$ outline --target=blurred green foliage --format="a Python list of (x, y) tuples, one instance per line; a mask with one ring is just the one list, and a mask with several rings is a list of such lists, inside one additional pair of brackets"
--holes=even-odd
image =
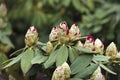
[(14, 33), (12, 37), (14, 39), (12, 40), (17, 47), (17, 49), (24, 46), (24, 35), (27, 30), (27, 28), (33, 25), (37, 27), (39, 31), (40, 40), (44, 42), (46, 42), (48, 39), (48, 34), (50, 33), (50, 29), (54, 26), (58, 24), (59, 22), (63, 20), (67, 21), (70, 25), (75, 22), (79, 24), (79, 27), (82, 34), (83, 35), (93, 34), (96, 38), (97, 37), (101, 38), (106, 45), (113, 41), (117, 44), (118, 44), (117, 47), (120, 43), (120, 24), (119, 26), (120, 18), (120, 4), (119, 6), (120, 2), (119, 0), (4, 0), (4, 1), (6, 4), (8, 9), (8, 13), (9, 21), (11, 22)]

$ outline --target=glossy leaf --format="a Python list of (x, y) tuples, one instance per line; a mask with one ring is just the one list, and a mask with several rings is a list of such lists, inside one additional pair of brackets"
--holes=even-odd
[(5, 54), (0, 52), (0, 65), (1, 67), (2, 63), (8, 59), (6, 55)]
[(52, 52), (49, 57), (47, 61), (44, 63), (44, 67), (47, 68), (53, 65), (55, 61), (56, 57), (56, 52), (59, 50), (55, 50), (57, 51)]
[(18, 55), (23, 52), (26, 48), (22, 48), (12, 53), (10, 56), (17, 55)]
[(40, 64), (46, 61), (48, 58), (47, 56), (37, 56), (33, 58), (31, 62), (33, 64)]
[(55, 54), (57, 54), (56, 59), (56, 66), (60, 66), (61, 65), (65, 62), (67, 61), (68, 57), (68, 50), (66, 46), (61, 46), (57, 53)]
[(77, 74), (75, 73), (81, 72), (91, 63), (92, 59), (92, 55), (82, 55), (80, 56), (72, 63), (70, 67), (72, 72), (72, 74)]
[(4, 68), (10, 67), (11, 66), (20, 61), (23, 56), (25, 52), (22, 53), (16, 57), (11, 59), (13, 60), (7, 64)]
[(32, 66), (31, 61), (33, 59), (34, 55), (34, 51), (31, 49), (27, 49), (29, 50), (26, 50), (21, 60), (21, 68), (23, 73), (26, 74)]
[(69, 48), (69, 57), (71, 64), (78, 56), (78, 55), (75, 49), (73, 48)]
[(115, 75), (118, 74), (112, 71), (108, 68), (102, 64), (100, 64), (101, 68), (102, 68), (108, 72)]
[(90, 54), (94, 54), (97, 53), (86, 48), (80, 47), (74, 47), (81, 52)]
[(93, 57), (93, 61), (94, 60), (99, 62), (104, 61), (108, 62), (110, 58), (110, 57), (102, 55), (97, 55)]
[(77, 78), (82, 78), (82, 79), (87, 77), (93, 73), (97, 68), (99, 65), (100, 64), (93, 64), (89, 66), (82, 72), (80, 72), (74, 76)]

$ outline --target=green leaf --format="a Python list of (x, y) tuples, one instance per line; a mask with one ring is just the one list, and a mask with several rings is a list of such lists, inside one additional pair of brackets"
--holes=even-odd
[(80, 12), (88, 12), (88, 10), (80, 0), (72, 0), (73, 5), (77, 11), (78, 10)]
[(2, 38), (1, 42), (4, 44), (8, 45), (12, 47), (14, 47), (14, 46), (11, 42), (9, 38), (6, 36), (2, 36)]
[(34, 48), (35, 54), (35, 56), (43, 56), (43, 52), (40, 50), (36, 48), (35, 50)]
[(110, 57), (102, 55), (97, 55), (93, 57), (93, 60), (96, 61), (100, 62), (103, 61), (108, 62)]
[(75, 49), (79, 50), (81, 52), (90, 54), (94, 54), (97, 53), (86, 48), (80, 47), (75, 47)]
[(82, 55), (80, 56), (72, 63), (70, 67), (72, 72), (72, 74), (77, 74), (75, 73), (81, 72), (91, 63), (92, 59), (92, 55)]
[(34, 51), (31, 49), (27, 49), (24, 54), (21, 60), (21, 68), (23, 73), (26, 74), (32, 66), (31, 61), (33, 59), (34, 55)]
[(66, 46), (61, 46), (59, 50), (57, 52), (56, 62), (56, 66), (60, 66), (61, 65), (65, 62), (67, 61), (68, 57), (68, 50)]
[(102, 64), (100, 64), (100, 67), (107, 71), (108, 72), (115, 75), (118, 74), (112, 71), (108, 68)]
[(44, 63), (44, 67), (47, 68), (53, 65), (55, 61), (56, 57), (56, 52), (59, 50), (55, 50), (57, 51), (52, 52), (49, 57), (47, 61)]
[(62, 4), (67, 7), (69, 7), (69, 6), (71, 2), (71, 0), (66, 0), (62, 1)]
[(69, 57), (71, 64), (78, 56), (78, 55), (75, 49), (73, 48), (69, 48)]
[(46, 61), (48, 58), (47, 56), (36, 56), (36, 57), (32, 59), (31, 63), (34, 64), (40, 64)]
[(84, 79), (76, 78), (72, 78), (69, 80), (82, 80)]
[(26, 48), (22, 48), (16, 51), (11, 54), (10, 55), (10, 56), (17, 55), (18, 55), (23, 52)]
[(102, 25), (98, 25), (94, 27), (92, 31), (93, 33), (97, 33), (102, 29)]
[(100, 64), (93, 64), (89, 66), (82, 72), (80, 72), (74, 76), (77, 78), (82, 78), (82, 79), (87, 77), (93, 73), (97, 68), (99, 65)]
[(0, 52), (0, 65), (1, 67), (2, 63), (8, 59), (6, 55), (5, 54)]
[(16, 57), (11, 59), (13, 60), (10, 62), (4, 67), (2, 68), (6, 68), (11, 66), (20, 61), (24, 54), (24, 52), (22, 53)]

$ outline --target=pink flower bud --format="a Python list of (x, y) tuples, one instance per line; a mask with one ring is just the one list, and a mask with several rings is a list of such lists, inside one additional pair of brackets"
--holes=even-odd
[(52, 41), (58, 39), (58, 31), (56, 27), (53, 27), (51, 32), (49, 36), (49, 40)]
[(94, 40), (93, 36), (89, 35), (88, 35), (85, 42), (84, 47), (90, 50), (94, 50), (93, 51), (95, 50), (94, 45)]
[(105, 78), (102, 74), (101, 72), (101, 68), (99, 67), (98, 67), (93, 74), (90, 79), (91, 80), (105, 80)]
[(27, 46), (31, 46), (37, 43), (38, 39), (38, 34), (37, 29), (33, 26), (29, 28), (25, 36), (25, 42)]
[(97, 38), (95, 41), (95, 51), (98, 53), (103, 54), (104, 46), (100, 39)]
[(53, 74), (52, 79), (53, 80), (65, 80), (66, 79), (64, 73), (64, 68), (62, 66), (58, 66), (60, 67), (57, 67)]
[(106, 55), (110, 57), (111, 59), (115, 59), (118, 52), (117, 53), (117, 48), (115, 44), (114, 43), (113, 41), (107, 48), (106, 51)]
[(68, 80), (66, 79), (70, 78), (71, 71), (69, 66), (66, 62), (62, 64), (62, 66), (57, 67), (53, 74), (52, 79), (53, 80)]
[(48, 43), (47, 41), (46, 48), (46, 53), (49, 55), (51, 52), (53, 48), (53, 44), (49, 41)]
[(7, 9), (5, 4), (3, 3), (1, 3), (0, 6), (0, 16), (5, 16), (7, 13)]
[(58, 27), (58, 31), (59, 35), (67, 35), (69, 32), (68, 26), (66, 22), (64, 21), (60, 23)]
[(79, 36), (80, 36), (80, 32), (77, 24), (73, 24), (70, 29), (69, 32), (69, 34), (70, 40), (74, 40), (75, 39)]

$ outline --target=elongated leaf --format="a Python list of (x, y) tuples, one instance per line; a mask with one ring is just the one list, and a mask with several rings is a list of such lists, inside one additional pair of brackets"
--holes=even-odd
[(44, 63), (44, 67), (47, 68), (53, 65), (55, 61), (56, 57), (56, 52), (59, 50), (55, 50), (57, 51), (52, 52), (49, 57), (47, 61)]
[(115, 75), (118, 74), (112, 71), (108, 68), (102, 64), (100, 64), (101, 67), (108, 72)]
[(2, 63), (8, 59), (6, 55), (5, 54), (0, 52), (0, 67)]
[(100, 62), (103, 61), (109, 61), (109, 59), (110, 57), (102, 55), (97, 55), (93, 57), (93, 60)]
[(91, 54), (97, 53), (86, 48), (80, 47), (75, 47), (75, 49), (79, 50), (81, 52)]
[(36, 57), (32, 59), (31, 63), (34, 64), (40, 64), (47, 60), (48, 57), (46, 56), (36, 56)]
[(80, 56), (72, 63), (70, 67), (72, 72), (72, 74), (77, 74), (75, 73), (81, 72), (91, 63), (92, 59), (92, 55), (82, 55)]
[(69, 48), (69, 57), (71, 64), (78, 56), (78, 55), (75, 49), (73, 48)]
[(93, 73), (97, 68), (99, 65), (100, 64), (92, 64), (92, 65), (86, 68), (83, 72), (80, 72), (74, 76), (77, 78), (82, 78), (82, 79), (87, 77)]
[(68, 50), (66, 46), (61, 46), (57, 53), (56, 62), (56, 66), (59, 66), (63, 64), (63, 63), (67, 61), (68, 57)]
[(8, 63), (4, 68), (10, 67), (11, 66), (20, 61), (24, 54), (24, 52), (22, 53), (16, 57), (11, 59), (13, 60), (10, 62), (9, 61), (9, 65)]
[(23, 52), (26, 48), (22, 48), (12, 53), (10, 56), (17, 55), (18, 55)]
[(23, 56), (21, 60), (21, 68), (23, 73), (26, 74), (32, 66), (31, 61), (33, 59), (34, 55), (34, 51), (31, 49), (27, 49), (29, 50), (26, 50), (24, 55)]

